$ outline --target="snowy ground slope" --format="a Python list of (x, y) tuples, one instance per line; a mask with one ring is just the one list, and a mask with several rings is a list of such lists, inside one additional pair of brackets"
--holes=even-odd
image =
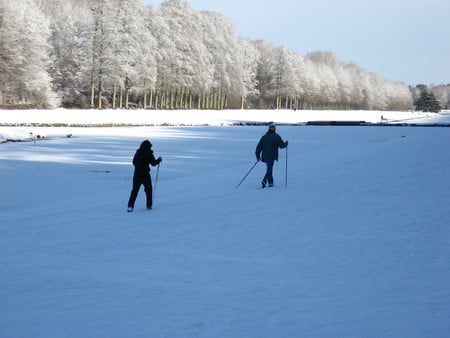
[[(286, 151), (280, 150), (280, 160), (275, 167), (276, 188), (257, 189), (265, 168), (259, 163), (237, 190), (236, 185), (254, 163), (254, 146), (267, 127), (252, 127), (40, 128), (40, 132), (74, 136), (43, 141), (0, 144), (0, 185), (3, 191), (0, 212), (0, 336), (7, 337), (385, 337), (444, 337), (450, 332), (450, 242), (449, 207), (450, 157), (447, 150), (450, 134), (447, 128), (373, 127), (278, 127), (279, 134), (290, 141), (288, 152), (288, 188), (285, 184)], [(152, 141), (156, 155), (164, 157), (159, 173), (154, 210), (146, 212), (143, 191), (139, 194), (134, 214), (125, 212), (132, 176), (131, 158), (139, 144), (146, 137)], [(0, 133), (26, 133), (28, 128), (4, 128)]]

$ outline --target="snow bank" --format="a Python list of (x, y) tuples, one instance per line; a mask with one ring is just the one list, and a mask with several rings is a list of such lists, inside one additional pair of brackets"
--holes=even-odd
[(225, 110), (221, 111), (213, 110), (95, 110), (78, 110), (56, 109), (54, 110), (26, 110), (10, 111), (6, 110), (0, 111), (0, 125), (77, 125), (81, 126), (88, 125), (191, 125), (209, 125), (216, 126), (238, 124), (266, 123), (273, 120), (278, 123), (297, 124), (306, 123), (310, 121), (363, 121), (369, 123), (403, 123), (407, 122), (426, 123), (433, 118), (433, 123), (445, 121), (450, 124), (450, 116), (431, 113), (414, 112), (352, 111), (273, 110)]

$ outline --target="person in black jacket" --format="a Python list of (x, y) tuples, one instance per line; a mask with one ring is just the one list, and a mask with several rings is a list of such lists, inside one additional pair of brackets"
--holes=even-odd
[(276, 132), (276, 127), (274, 123), (270, 123), (268, 131), (261, 138), (257, 145), (255, 152), (257, 161), (261, 160), (266, 163), (267, 169), (264, 177), (261, 183), (263, 188), (265, 188), (267, 184), (272, 187), (274, 183), (273, 174), (273, 170), (274, 162), (278, 160), (278, 148), (284, 148), (288, 145), (288, 141), (284, 142), (280, 136)]
[(155, 159), (152, 149), (152, 145), (149, 140), (144, 140), (141, 144), (139, 148), (136, 152), (133, 159), (134, 171), (133, 181), (133, 185), (131, 193), (129, 198), (127, 211), (132, 212), (134, 208), (135, 202), (141, 185), (143, 185), (145, 190), (146, 196), (146, 206), (149, 211), (152, 207), (152, 189), (153, 191), (152, 184), (150, 173), (150, 165), (154, 166), (159, 165), (162, 160), (162, 158)]

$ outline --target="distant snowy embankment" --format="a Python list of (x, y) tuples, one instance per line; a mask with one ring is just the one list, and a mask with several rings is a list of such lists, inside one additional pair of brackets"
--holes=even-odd
[(54, 110), (0, 110), (0, 125), (7, 125), (11, 126), (18, 125), (51, 125), (55, 126), (62, 125), (68, 126), (135, 125), (208, 125), (215, 126), (241, 124), (266, 123), (270, 121), (287, 124), (302, 124), (314, 121), (355, 121), (373, 124), (379, 124), (407, 122), (425, 124), (432, 120), (450, 124), (450, 116), (442, 114), (415, 112), (357, 111), (350, 111), (282, 110), (224, 110), (220, 111), (214, 110), (148, 110), (78, 110), (56, 109)]
[[(308, 124), (329, 125), (337, 124), (400, 125), (431, 125), (450, 126), (450, 110), (440, 114), (417, 112), (356, 111), (276, 110), (173, 110), (78, 110), (56, 109), (54, 110), (0, 110), (0, 134), (0, 143), (11, 141), (35, 141), (41, 139), (71, 136), (56, 129), (52, 132), (38, 128), (49, 126), (55, 127), (64, 126), (169, 126), (222, 126), (263, 124), (273, 121), (279, 124)], [(28, 128), (13, 128), (18, 126)]]

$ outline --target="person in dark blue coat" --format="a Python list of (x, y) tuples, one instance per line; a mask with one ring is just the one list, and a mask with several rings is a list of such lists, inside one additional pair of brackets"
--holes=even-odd
[(261, 183), (263, 188), (267, 187), (267, 183), (271, 188), (274, 183), (273, 174), (273, 170), (274, 162), (278, 160), (278, 148), (284, 148), (288, 145), (288, 141), (284, 142), (281, 137), (281, 136), (276, 133), (276, 125), (273, 123), (269, 123), (269, 128), (265, 135), (262, 136), (257, 145), (255, 153), (257, 161), (261, 161), (265, 162), (267, 167), (265, 175)]
[(133, 159), (134, 171), (133, 181), (133, 185), (131, 193), (129, 198), (127, 211), (132, 212), (134, 208), (135, 202), (141, 185), (143, 184), (146, 195), (146, 206), (149, 211), (152, 207), (152, 192), (153, 188), (150, 173), (150, 165), (155, 166), (160, 164), (162, 160), (161, 156), (157, 159), (156, 159), (151, 148), (152, 148), (152, 144), (148, 140), (144, 140), (141, 144), (139, 148), (136, 152)]

